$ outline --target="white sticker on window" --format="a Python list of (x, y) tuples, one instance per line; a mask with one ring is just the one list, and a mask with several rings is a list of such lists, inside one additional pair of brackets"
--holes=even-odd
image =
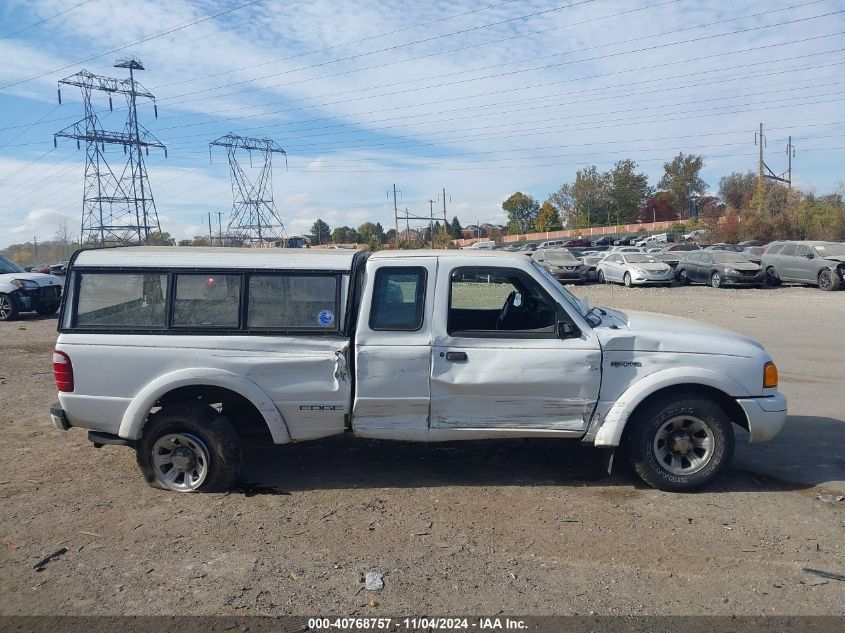
[(324, 309), (319, 312), (317, 316), (317, 320), (318, 324), (322, 327), (331, 327), (334, 323), (335, 318), (333, 312), (326, 309)]

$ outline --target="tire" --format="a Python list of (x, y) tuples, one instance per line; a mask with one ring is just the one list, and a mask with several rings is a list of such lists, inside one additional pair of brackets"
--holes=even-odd
[(603, 271), (599, 270), (597, 274), (597, 282), (601, 284), (603, 284), (607, 282)]
[[(732, 460), (735, 442), (731, 420), (724, 408), (716, 401), (692, 392), (679, 392), (659, 397), (636, 412), (631, 421), (633, 425), (627, 437), (627, 453), (633, 469), (643, 481), (658, 489), (673, 492), (682, 492), (698, 490), (710, 484)], [(689, 447), (689, 440), (702, 443)], [(673, 452), (671, 441), (679, 443)]]
[(710, 284), (712, 287), (717, 289), (722, 287), (722, 282), (721, 277), (718, 271), (714, 271), (710, 277)]
[(780, 286), (782, 282), (780, 277), (775, 267), (771, 266), (766, 269), (765, 273), (766, 281), (766, 285), (772, 287), (776, 287)]
[(689, 278), (685, 269), (683, 269), (678, 272), (678, 283), (683, 286), (686, 286), (690, 284)]
[(835, 271), (828, 269), (821, 271), (818, 277), (818, 288), (825, 291), (834, 291), (839, 289), (840, 282)]
[(17, 319), (19, 312), (13, 300), (8, 294), (0, 293), (0, 321), (12, 321)]
[(626, 272), (624, 275), (623, 280), (624, 285), (629, 288), (632, 287), (632, 283), (630, 273)]
[[(241, 461), (240, 439), (226, 417), (208, 406), (193, 402), (187, 402), (166, 406), (151, 416), (136, 447), (137, 462), (147, 482), (153, 487), (176, 492), (213, 491), (223, 491), (231, 488), (239, 478)], [(161, 465), (156, 465), (155, 453), (166, 462)], [(167, 473), (176, 473), (172, 480), (166, 477)]]
[(61, 304), (56, 304), (52, 305), (44, 306), (39, 306), (36, 310), (37, 313), (42, 316), (49, 316), (55, 314), (58, 310)]

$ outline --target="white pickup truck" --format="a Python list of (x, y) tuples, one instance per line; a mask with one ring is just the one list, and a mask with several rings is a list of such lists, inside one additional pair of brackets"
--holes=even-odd
[(135, 447), (140, 468), (151, 485), (175, 491), (218, 490), (234, 485), (239, 475), (242, 445), (256, 441), (283, 443), (310, 440), (343, 433), (390, 440), (435, 441), (495, 438), (570, 438), (608, 449), (622, 447), (637, 473), (649, 484), (665, 490), (686, 491), (706, 485), (730, 462), (734, 446), (734, 424), (747, 430), (751, 442), (771, 439), (786, 419), (786, 399), (777, 390), (777, 369), (760, 344), (746, 337), (688, 320), (653, 314), (592, 307), (572, 295), (544, 268), (522, 254), (497, 251), (382, 251), (132, 247), (80, 251), (70, 262), (53, 363), (59, 402), (50, 409), (54, 426), (86, 428), (94, 445), (117, 444)]

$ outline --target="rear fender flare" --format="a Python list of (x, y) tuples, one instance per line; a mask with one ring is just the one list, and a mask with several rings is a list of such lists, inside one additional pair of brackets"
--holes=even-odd
[(156, 402), (167, 393), (181, 387), (194, 386), (210, 386), (224, 388), (237, 393), (251, 402), (261, 414), (275, 443), (280, 444), (290, 442), (290, 435), (285, 421), (269, 396), (255, 383), (237, 374), (224, 370), (209, 368), (193, 368), (179, 370), (162, 375), (146, 385), (133, 399), (123, 416), (118, 433), (120, 437), (135, 440), (139, 439), (149, 412)]

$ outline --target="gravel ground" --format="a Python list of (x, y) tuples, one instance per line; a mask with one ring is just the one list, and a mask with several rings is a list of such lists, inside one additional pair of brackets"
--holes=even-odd
[[(58, 432), (48, 425), (47, 409), (55, 397), (48, 356), (55, 338), (55, 319), (30, 318), (0, 325), (0, 539), (0, 614), (413, 614), (497, 613), (518, 614), (845, 614), (845, 582), (804, 570), (845, 574), (845, 501), (822, 501), (817, 494), (845, 494), (843, 359), (845, 355), (845, 292), (825, 293), (809, 288), (718, 291), (704, 287), (662, 289), (587, 286), (574, 292), (588, 293), (593, 304), (670, 313), (722, 325), (761, 340), (777, 361), (792, 413), (784, 434), (768, 446), (739, 447), (734, 467), (713, 489), (700, 494), (674, 495), (647, 488), (626, 474), (603, 477), (594, 452), (575, 443), (512, 441), (425, 446), (341, 438), (263, 450), (249, 456), (245, 480), (253, 483), (232, 494), (174, 495), (146, 487), (128, 448), (92, 449), (83, 431)], [(371, 570), (383, 574), (384, 589), (369, 592), (360, 579)], [(32, 565), (63, 546), (68, 550), (39, 572)]]

